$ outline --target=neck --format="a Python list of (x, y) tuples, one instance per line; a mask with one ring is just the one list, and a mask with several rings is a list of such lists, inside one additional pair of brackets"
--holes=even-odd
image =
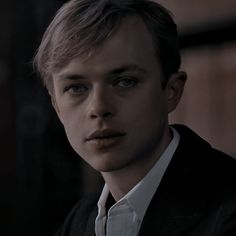
[(117, 201), (121, 199), (124, 196), (140, 181), (141, 181), (150, 170), (160, 158), (162, 154), (170, 142), (171, 140), (171, 136), (170, 132), (167, 132), (167, 136), (161, 144), (155, 150), (154, 149), (150, 155), (140, 158), (137, 159), (135, 163), (133, 163), (121, 169), (109, 172), (103, 172), (101, 173), (114, 199)]

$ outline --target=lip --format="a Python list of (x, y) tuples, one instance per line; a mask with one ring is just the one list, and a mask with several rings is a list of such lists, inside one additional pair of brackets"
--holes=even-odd
[(101, 139), (109, 139), (118, 137), (126, 135), (125, 133), (121, 132), (111, 129), (105, 129), (103, 130), (97, 130), (91, 133), (86, 139), (86, 141), (89, 141)]
[(86, 138), (86, 142), (94, 148), (97, 149), (102, 149), (111, 147), (118, 144), (126, 134), (127, 133), (120, 132), (116, 130), (110, 129), (105, 129), (103, 130), (97, 130), (93, 132)]

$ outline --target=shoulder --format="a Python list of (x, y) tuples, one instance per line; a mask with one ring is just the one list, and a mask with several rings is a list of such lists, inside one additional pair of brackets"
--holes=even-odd
[(88, 225), (91, 221), (92, 225), (97, 214), (97, 203), (99, 196), (99, 194), (91, 194), (86, 196), (79, 200), (75, 206), (74, 206), (69, 214), (66, 219), (64, 223), (61, 227), (56, 235), (57, 236), (68, 236), (83, 235), (87, 231)]
[(173, 127), (177, 130), (180, 135), (180, 141), (178, 149), (177, 149), (182, 155), (188, 153), (186, 154), (191, 154), (191, 156), (197, 156), (198, 161), (211, 162), (209, 163), (213, 165), (212, 167), (216, 167), (221, 164), (226, 165), (230, 167), (235, 168), (236, 164), (236, 159), (232, 157), (221, 151), (214, 148), (205, 140), (189, 128), (183, 125), (173, 125)]
[[(209, 232), (205, 235), (236, 235), (236, 178), (236, 159), (214, 148), (206, 141), (189, 128), (179, 125), (173, 125), (180, 135), (180, 142), (178, 147), (167, 170), (166, 176), (163, 180), (165, 181), (164, 189), (166, 194), (165, 198), (171, 198), (171, 202), (168, 203), (173, 205), (172, 206), (171, 210), (175, 209), (179, 209), (178, 214), (184, 208), (186, 212), (198, 212), (202, 220), (197, 227), (203, 227), (201, 232)], [(172, 191), (170, 196), (170, 191)]]
[(231, 192), (236, 191), (235, 185), (236, 187), (236, 159), (214, 148), (206, 141), (193, 131), (187, 127), (182, 125), (174, 125), (173, 127), (179, 132), (180, 136), (180, 142), (175, 154), (174, 159), (174, 164), (178, 166), (181, 171), (187, 171), (185, 176), (192, 176), (204, 186), (220, 191), (229, 191)]

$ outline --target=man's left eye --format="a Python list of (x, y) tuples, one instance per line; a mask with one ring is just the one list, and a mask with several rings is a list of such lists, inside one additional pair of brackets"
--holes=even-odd
[(129, 88), (133, 87), (137, 84), (137, 80), (136, 79), (132, 79), (126, 78), (125, 79), (121, 79), (115, 83), (115, 87), (116, 86), (123, 88)]

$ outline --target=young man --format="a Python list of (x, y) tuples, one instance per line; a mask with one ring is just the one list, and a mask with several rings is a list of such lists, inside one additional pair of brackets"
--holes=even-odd
[(50, 93), (53, 105), (65, 129), (68, 138), (74, 150), (95, 169), (100, 172), (106, 183), (101, 195), (81, 200), (74, 208), (58, 233), (61, 236), (95, 235), (120, 236), (154, 235), (163, 236), (223, 236), (236, 235), (236, 160), (214, 149), (186, 126), (168, 126), (168, 114), (175, 109), (181, 97), (187, 75), (179, 70), (180, 62), (176, 26), (167, 10), (157, 3), (141, 0), (72, 0), (62, 7), (46, 31), (35, 59), (35, 63)]

